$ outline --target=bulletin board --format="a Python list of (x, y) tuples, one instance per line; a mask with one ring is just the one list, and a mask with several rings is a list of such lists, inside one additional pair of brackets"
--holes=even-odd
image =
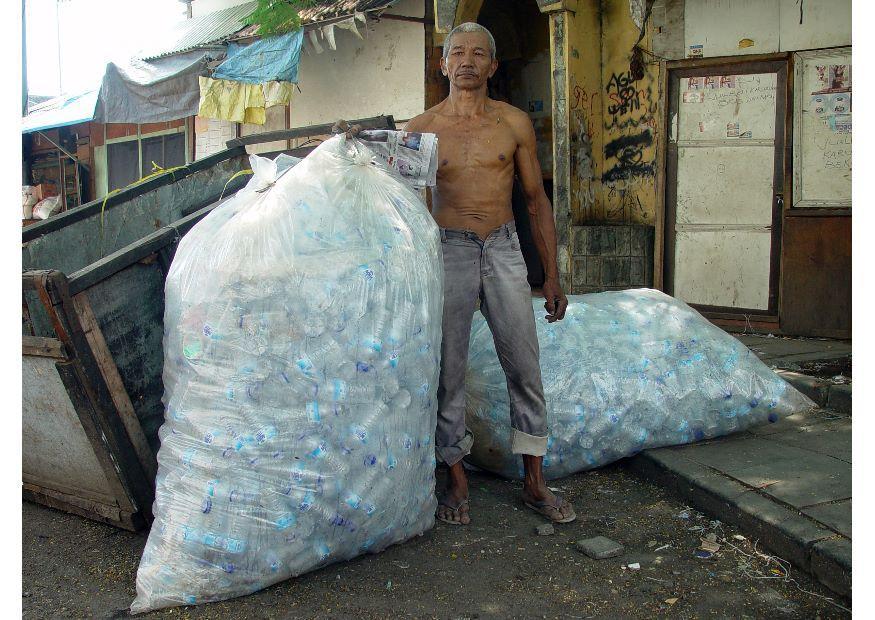
[(834, 208), (851, 207), (852, 128), (851, 99), (852, 93), (851, 64), (851, 48), (795, 53), (794, 151), (793, 208), (819, 207)]

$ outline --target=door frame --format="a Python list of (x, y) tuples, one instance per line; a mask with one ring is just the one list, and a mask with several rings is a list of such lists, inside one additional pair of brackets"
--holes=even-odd
[(709, 319), (746, 321), (750, 318), (777, 326), (780, 312), (780, 284), (784, 204), (792, 204), (792, 133), (793, 111), (792, 105), (793, 77), (790, 53), (731, 56), (702, 59), (690, 59), (664, 62), (662, 92), (665, 98), (663, 102), (663, 145), (660, 166), (665, 172), (662, 190), (659, 194), (662, 216), (661, 245), (662, 290), (670, 295), (674, 295), (674, 265), (677, 181), (677, 144), (669, 141), (672, 115), (677, 110), (681, 78), (709, 75), (742, 74), (775, 72), (777, 76), (775, 155), (773, 179), (772, 222), (768, 306), (766, 310), (690, 304)]

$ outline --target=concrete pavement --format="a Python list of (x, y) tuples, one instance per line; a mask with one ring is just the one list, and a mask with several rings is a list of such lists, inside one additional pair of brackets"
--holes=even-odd
[[(823, 406), (833, 406), (807, 414), (797, 414), (775, 424), (697, 444), (645, 451), (629, 461), (629, 466), (638, 473), (670, 489), (697, 508), (722, 521), (732, 523), (759, 540), (767, 549), (809, 573), (842, 597), (851, 597), (851, 383), (851, 347), (849, 342), (812, 339), (771, 338), (757, 335), (736, 336), (788, 381)], [(832, 377), (840, 373), (843, 377), (838, 384)]]

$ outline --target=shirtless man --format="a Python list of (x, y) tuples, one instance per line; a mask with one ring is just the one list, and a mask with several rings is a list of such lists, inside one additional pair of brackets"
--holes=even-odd
[(450, 82), (450, 94), (444, 101), (408, 122), (405, 131), (435, 133), (439, 138), (439, 166), (436, 186), (432, 190), (432, 214), (440, 228), (445, 270), (442, 358), (438, 394), (438, 419), (435, 441), (437, 457), (449, 467), (448, 486), (439, 500), (438, 519), (456, 525), (469, 523), (468, 486), (461, 459), (469, 453), (474, 439), (465, 425), (465, 379), (471, 323), (478, 302), (491, 330), (508, 383), (514, 453), (522, 455), (525, 471), (523, 503), (555, 522), (570, 522), (576, 517), (571, 505), (548, 490), (541, 469), (547, 443), (546, 412), (539, 363), (539, 352), (525, 262), (521, 254), (511, 206), (514, 175), (518, 175), (525, 194), (535, 244), (545, 271), (544, 295), (548, 321), (562, 320), (568, 303), (558, 281), (556, 233), (551, 206), (544, 191), (533, 126), (526, 113), (510, 105), (488, 98), (487, 81), (497, 69), (495, 41), (487, 29), (472, 22), (455, 27), (446, 39), (440, 68)]

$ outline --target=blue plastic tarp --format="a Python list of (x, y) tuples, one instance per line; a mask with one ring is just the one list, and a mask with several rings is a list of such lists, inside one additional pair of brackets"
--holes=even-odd
[(262, 83), (273, 81), (298, 82), (298, 69), (303, 38), (303, 29), (299, 30), (282, 35), (260, 39), (246, 46), (233, 43), (229, 44), (226, 60), (216, 70), (212, 78), (221, 79), (250, 83)]
[(169, 121), (197, 115), (200, 97), (199, 76), (206, 75), (210, 55), (201, 50), (148, 61), (132, 59), (124, 63), (108, 62), (102, 82), (94, 121), (106, 123), (151, 123)]
[(70, 96), (61, 96), (41, 104), (39, 108), (22, 118), (22, 133), (27, 133), (91, 121), (94, 116), (99, 91), (97, 89)]

